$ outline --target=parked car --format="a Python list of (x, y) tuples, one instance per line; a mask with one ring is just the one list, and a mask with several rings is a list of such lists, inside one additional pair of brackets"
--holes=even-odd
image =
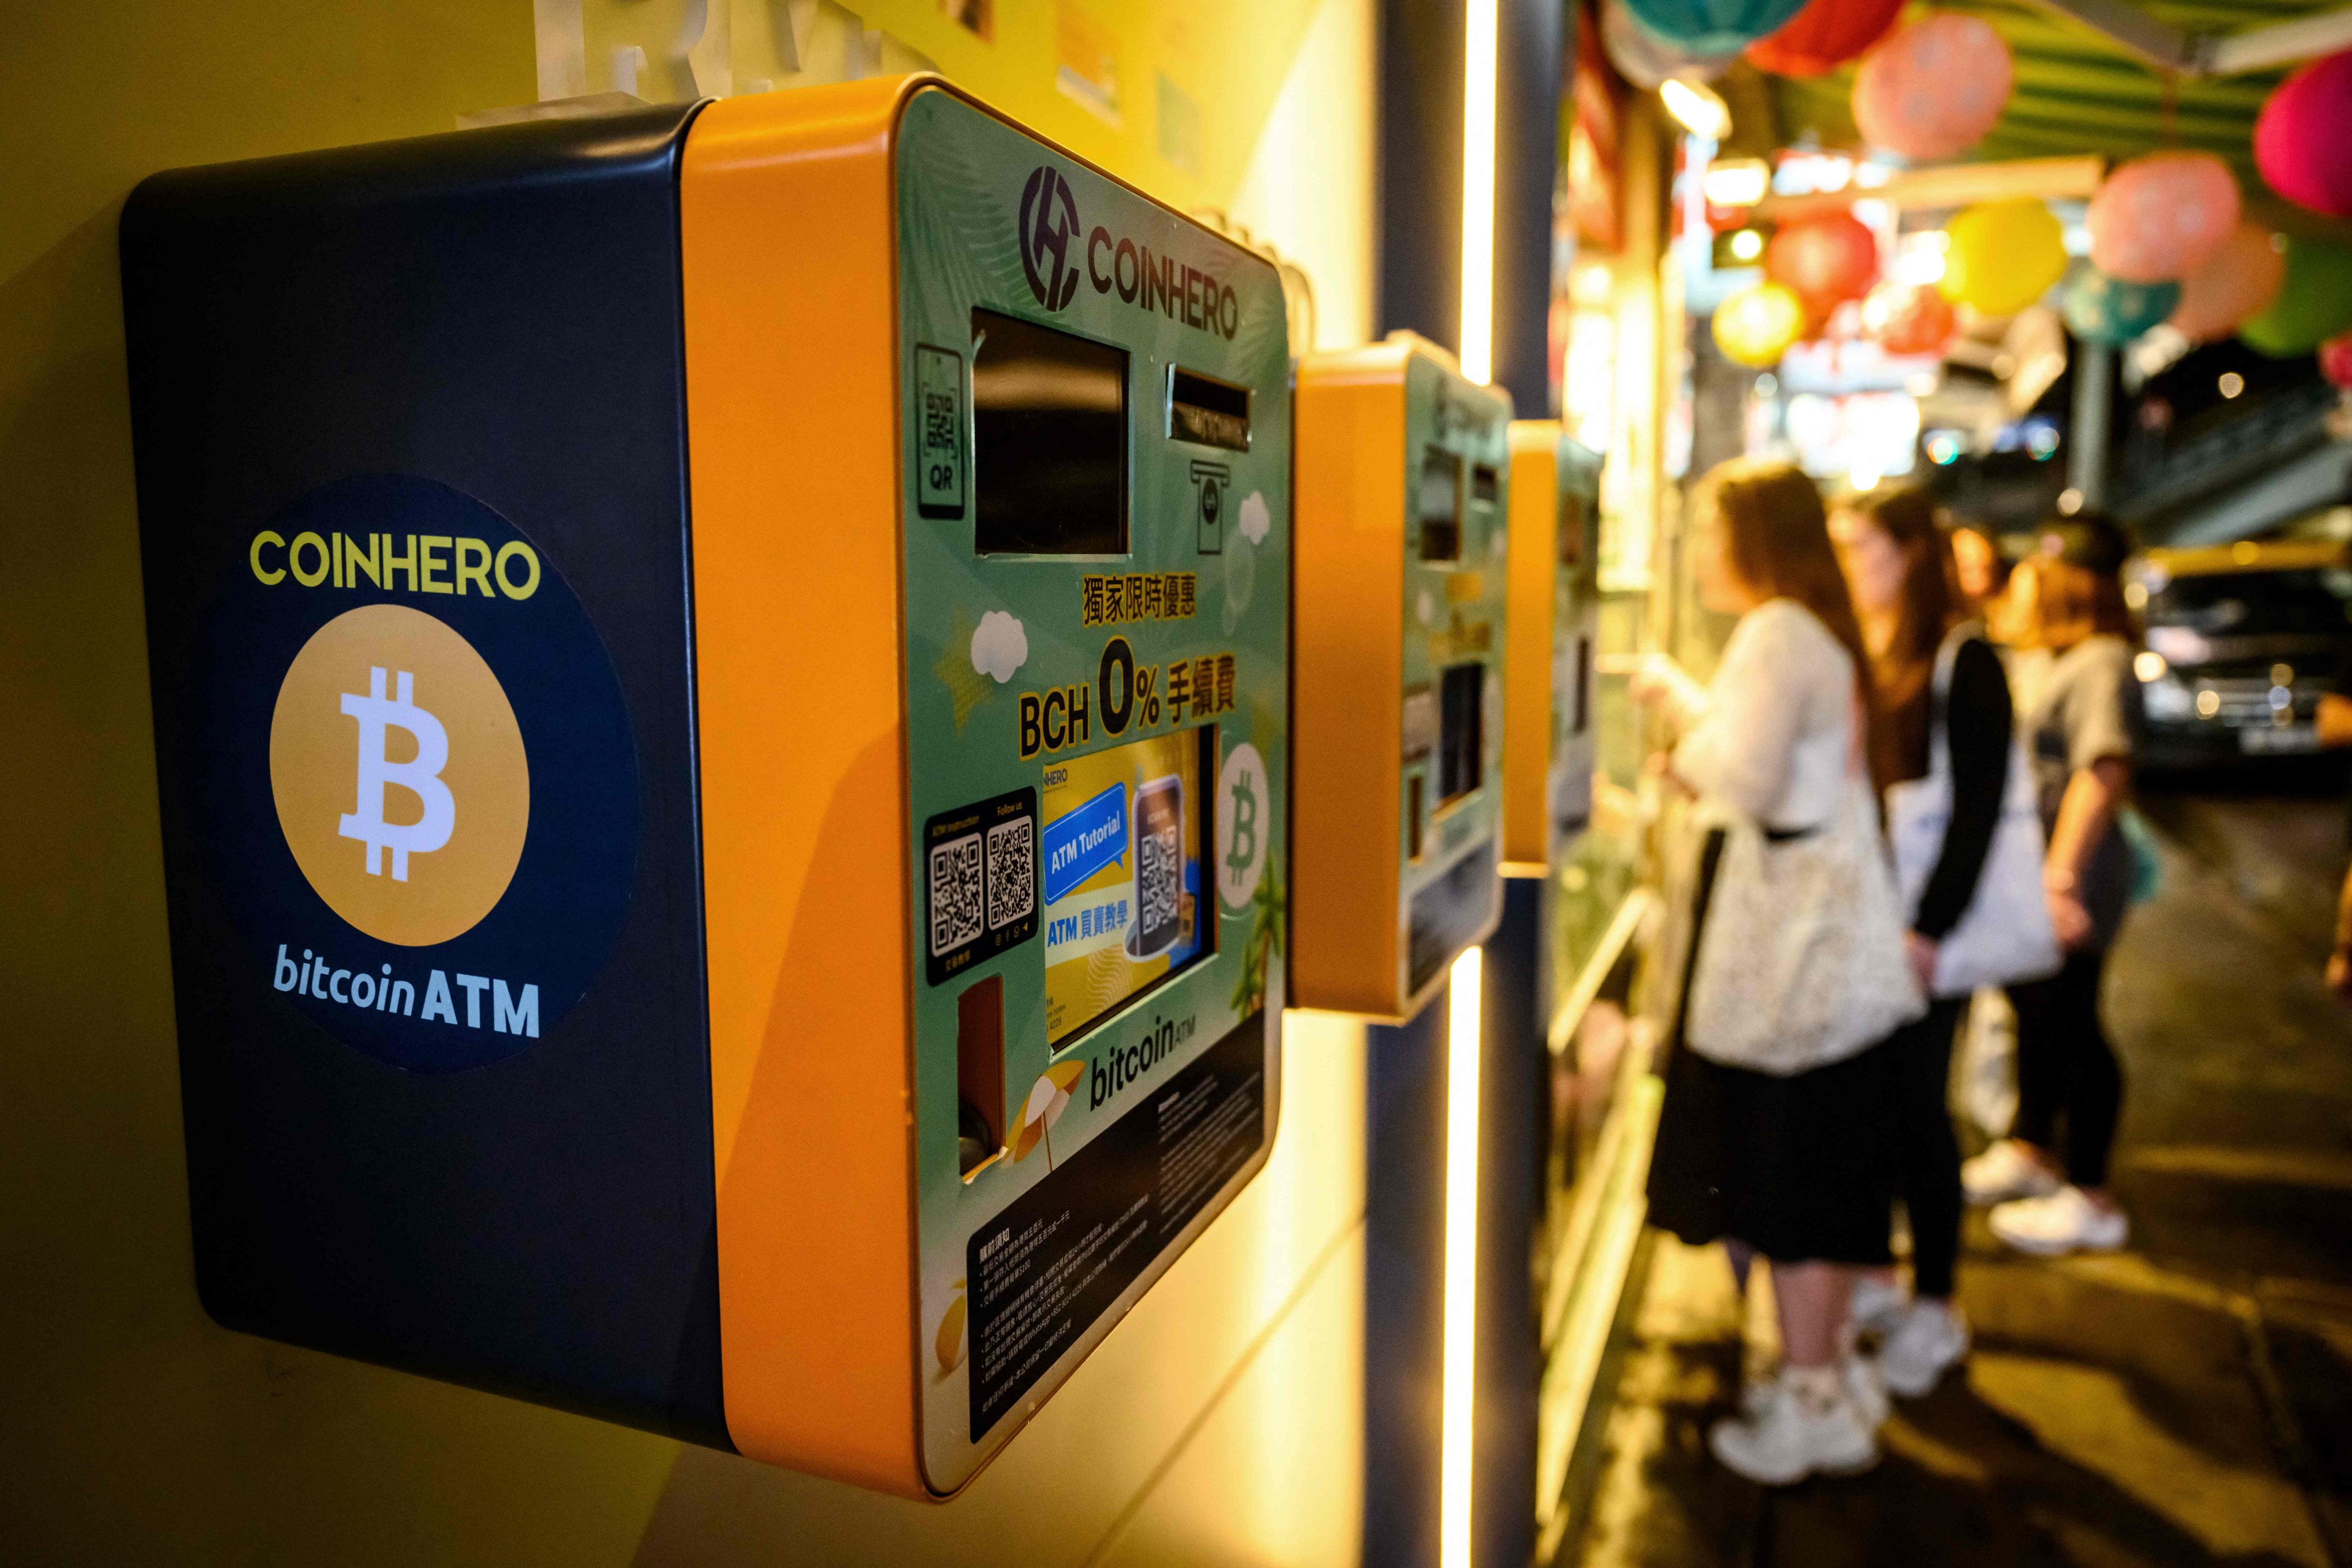
[(2136, 661), (2147, 721), (2144, 761), (2153, 766), (2183, 766), (2318, 751), (2315, 710), (2352, 651), (2352, 549), (2337, 542), (2242, 542), (2209, 548), (2149, 550), (2126, 566), (2126, 599), (2143, 617), (2146, 647)]

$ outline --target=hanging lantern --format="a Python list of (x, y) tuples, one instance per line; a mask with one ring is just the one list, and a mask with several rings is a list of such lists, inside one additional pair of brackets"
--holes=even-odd
[(1864, 330), (1891, 355), (1914, 355), (1939, 353), (1953, 337), (1958, 325), (1953, 306), (1935, 288), (1919, 285), (1886, 283), (1872, 290), (1862, 305)]
[(1765, 253), (1764, 265), (1767, 279), (1793, 289), (1813, 315), (1823, 316), (1843, 300), (1862, 298), (1876, 276), (1878, 260), (1876, 235), (1849, 213), (1843, 211), (1784, 224), (1775, 234)]
[(2333, 384), (2341, 389), (2352, 389), (2352, 333), (2332, 339), (2322, 344), (2317, 352), (2318, 366), (2323, 375)]
[(2289, 76), (2273, 92), (2260, 113), (2253, 134), (2254, 159), (2263, 179), (2276, 193), (2306, 208), (2337, 216), (2352, 216), (2352, 49), (2316, 60)]
[(1644, 29), (1621, 0), (1601, 0), (1598, 27), (1603, 51), (1612, 65), (1631, 84), (1643, 91), (1655, 91), (1668, 79), (1677, 77), (1708, 82), (1721, 76), (1738, 57), (1736, 49), (1703, 55), (1667, 44)]
[(2067, 264), (2062, 226), (2042, 201), (2027, 196), (1978, 205), (1962, 211), (1947, 227), (1948, 241), (1945, 273), (1937, 286), (1946, 298), (1992, 318), (2011, 315), (2035, 301), (2064, 274)]
[(2179, 279), (2204, 264), (2220, 247), (2239, 221), (2241, 204), (2236, 180), (2220, 158), (2201, 153), (2162, 152), (2124, 163), (2103, 184), (2087, 208), (2092, 262), (2104, 273), (2126, 283), (2149, 283)]
[(1969, 149), (1991, 129), (2009, 100), (2013, 81), (2013, 65), (2008, 47), (1994, 27), (1976, 16), (1952, 12), (1935, 12), (1894, 32), (1864, 57), (1856, 75), (1851, 100), (1854, 121), (1867, 144), (1916, 161), (1950, 158)]
[(1706, 56), (1735, 55), (1748, 45), (1776, 30), (1794, 16), (1805, 0), (1624, 0), (1630, 12), (1650, 36), (1672, 47)]
[(2307, 353), (2352, 325), (2352, 251), (2336, 243), (2291, 236), (2285, 241), (2284, 278), (2277, 295), (2267, 307), (2241, 322), (2237, 335), (2251, 347), (2274, 358)]
[(1792, 79), (1819, 76), (1864, 53), (1886, 34), (1900, 12), (1904, 0), (1810, 0), (1792, 18), (1774, 32), (1746, 48), (1747, 60), (1762, 70)]
[(2231, 334), (2241, 323), (2266, 308), (2279, 292), (2284, 277), (2284, 257), (2271, 234), (2256, 225), (2242, 221), (2210, 261), (2180, 280), (2180, 300), (2168, 321), (2192, 342), (2211, 342)]
[(2067, 325), (2079, 340), (2108, 345), (2120, 345), (2133, 340), (2164, 321), (2174, 311), (2182, 292), (2178, 283), (2168, 281), (2147, 283), (2122, 281), (2092, 265), (2075, 268), (2063, 294), (2063, 310)]
[(1723, 300), (1714, 311), (1712, 330), (1715, 342), (1727, 356), (1740, 364), (1758, 369), (1773, 367), (1803, 331), (1808, 318), (1803, 303), (1794, 291), (1781, 284), (1768, 282), (1739, 290)]

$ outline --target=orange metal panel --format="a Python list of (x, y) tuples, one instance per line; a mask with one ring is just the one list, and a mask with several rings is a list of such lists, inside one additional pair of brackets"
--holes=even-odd
[(1405, 374), (1412, 345), (1394, 342), (1308, 358), (1298, 368), (1295, 403), (1292, 984), (1293, 1005), (1394, 1017), (1402, 975), (1400, 879), (1402, 628), (1407, 471)]
[(751, 1458), (912, 1496), (926, 1495), (917, 1460), (907, 834), (903, 756), (892, 134), (919, 79), (892, 79), (730, 99), (706, 109), (689, 133), (680, 191), (722, 1351), (730, 1436)]
[(1564, 430), (1559, 421), (1513, 421), (1509, 437), (1506, 719), (1502, 859), (1507, 876), (1542, 877), (1548, 866), (1549, 832), (1549, 785), (1553, 732), (1554, 629), (1559, 567), (1558, 529), (1559, 491), (1559, 447)]

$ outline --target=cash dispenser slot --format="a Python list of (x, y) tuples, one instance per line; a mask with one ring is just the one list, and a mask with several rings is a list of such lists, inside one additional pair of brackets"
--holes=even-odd
[(1239, 452), (1251, 449), (1251, 393), (1246, 388), (1176, 366), (1170, 367), (1167, 435), (1173, 438)]
[(1003, 1153), (1005, 1114), (1003, 984), (1001, 976), (992, 974), (965, 989), (958, 997), (957, 1037), (959, 1170), (968, 1182)]

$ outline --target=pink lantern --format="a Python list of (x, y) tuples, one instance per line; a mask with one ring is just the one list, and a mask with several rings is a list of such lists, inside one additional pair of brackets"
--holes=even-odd
[(2347, 333), (2323, 343), (2317, 352), (2318, 366), (2324, 376), (2337, 388), (2352, 389), (2352, 333)]
[(1878, 268), (1877, 239), (1873, 231), (1846, 211), (1783, 224), (1772, 239), (1763, 259), (1767, 278), (1792, 289), (1804, 301), (1811, 314), (1822, 317), (1841, 301), (1861, 298), (1869, 289)]
[(1868, 144), (1913, 160), (1946, 159), (1969, 150), (1991, 129), (2008, 102), (2013, 81), (2013, 65), (2008, 47), (1992, 26), (1971, 15), (1936, 11), (1892, 34), (1864, 57), (1856, 75), (1851, 101), (1855, 122)]
[(2271, 233), (2256, 225), (2242, 221), (2206, 265), (2180, 279), (2181, 297), (2169, 323), (2193, 342), (2211, 342), (2229, 335), (2242, 321), (2269, 306), (2284, 282), (2285, 261)]
[(2287, 77), (2264, 105), (2254, 129), (2253, 151), (2261, 175), (2276, 193), (2306, 208), (2338, 216), (2352, 216), (2352, 49), (2315, 61)]
[(1862, 305), (1863, 329), (1891, 355), (1916, 355), (1940, 353), (1957, 331), (1957, 314), (1952, 305), (1934, 287), (1887, 282), (1872, 290)]
[(2162, 151), (2124, 163), (2108, 177), (2090, 203), (2087, 215), (2092, 262), (2101, 272), (2125, 282), (2151, 283), (2180, 279), (2199, 268), (2219, 250), (2238, 223), (2242, 205), (2236, 181), (2223, 162), (2209, 153)]

